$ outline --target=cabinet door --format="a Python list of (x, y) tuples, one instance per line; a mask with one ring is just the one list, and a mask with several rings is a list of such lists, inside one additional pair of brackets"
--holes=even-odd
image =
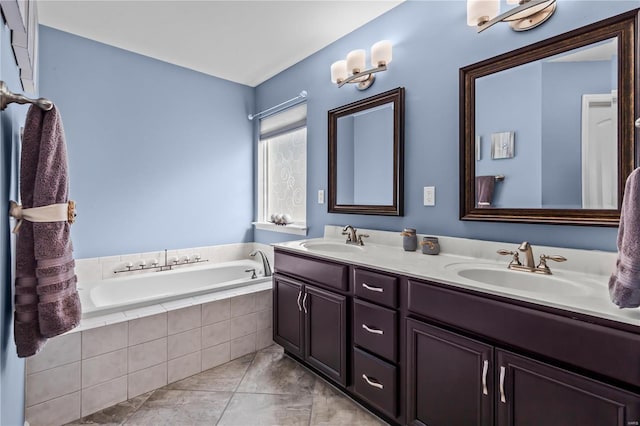
[(346, 387), (346, 341), (347, 319), (347, 297), (329, 292), (307, 285), (303, 306), (306, 318), (305, 327), (305, 360), (313, 366)]
[(535, 426), (541, 425), (550, 426), (617, 426), (638, 425), (640, 420), (640, 396), (622, 390), (555, 367), (504, 351), (496, 350), (497, 407), (498, 425)]
[(407, 322), (408, 374), (408, 424), (413, 425), (444, 426), (459, 425), (471, 426), (476, 425), (488, 426), (493, 424), (493, 347), (477, 341), (408, 318)]
[(304, 355), (303, 346), (304, 341), (303, 336), (303, 323), (304, 319), (302, 307), (303, 291), (303, 284), (293, 280), (274, 275), (273, 286), (273, 339), (288, 351), (301, 357)]

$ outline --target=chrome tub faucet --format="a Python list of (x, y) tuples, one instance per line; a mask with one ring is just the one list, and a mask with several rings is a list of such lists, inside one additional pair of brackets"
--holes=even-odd
[(254, 257), (258, 254), (260, 255), (263, 265), (264, 273), (266, 278), (267, 277), (272, 276), (272, 273), (270, 265), (267, 257), (263, 251), (258, 249), (256, 249), (250, 253), (250, 256)]

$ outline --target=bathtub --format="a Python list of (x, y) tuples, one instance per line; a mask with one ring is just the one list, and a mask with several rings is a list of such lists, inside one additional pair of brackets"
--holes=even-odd
[[(270, 281), (272, 277), (265, 277), (261, 262), (250, 260), (239, 260), (228, 262), (195, 266), (187, 266), (168, 271), (147, 271), (120, 277), (91, 282), (79, 282), (78, 289), (82, 304), (83, 318), (88, 318), (100, 315), (153, 305), (174, 300)], [(258, 277), (252, 279), (249, 269), (255, 269)]]

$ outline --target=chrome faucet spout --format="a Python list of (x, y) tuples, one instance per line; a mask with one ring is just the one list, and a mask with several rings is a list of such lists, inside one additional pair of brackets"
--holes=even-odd
[(267, 257), (263, 251), (258, 249), (251, 252), (250, 256), (254, 257), (258, 254), (260, 255), (263, 265), (264, 273), (266, 278), (267, 277), (272, 276), (272, 273), (270, 265)]
[(525, 241), (518, 247), (519, 251), (524, 252), (525, 257), (524, 262), (524, 267), (534, 269), (536, 266), (534, 259), (532, 248), (529, 242)]
[(357, 231), (354, 227), (350, 225), (346, 225), (343, 229), (342, 234), (343, 235), (347, 236), (347, 243), (351, 243), (354, 244), (358, 243)]

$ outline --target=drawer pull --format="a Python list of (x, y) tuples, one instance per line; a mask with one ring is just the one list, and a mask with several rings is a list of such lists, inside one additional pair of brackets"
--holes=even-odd
[(297, 303), (300, 313), (302, 310), (302, 308), (300, 299), (302, 294), (302, 290), (300, 290), (297, 298)]
[(506, 401), (504, 389), (505, 373), (506, 373), (505, 368), (506, 367), (502, 366), (500, 368), (500, 382), (499, 386), (500, 394), (500, 399), (502, 403), (506, 403)]
[(383, 389), (384, 387), (383, 385), (375, 381), (370, 380), (367, 376), (366, 374), (362, 374), (362, 378), (364, 379), (367, 384), (371, 386), (379, 389)]
[(482, 379), (483, 394), (488, 396), (487, 382), (488, 364), (488, 360), (484, 360), (483, 366)]
[(362, 324), (362, 328), (366, 330), (368, 332), (374, 334), (383, 335), (384, 333), (384, 331), (382, 330), (368, 327), (366, 324)]
[(379, 287), (371, 286), (363, 282), (362, 285), (362, 287), (368, 290), (376, 292), (383, 293), (384, 291), (384, 289)]
[(307, 314), (308, 313), (307, 308), (306, 302), (307, 300), (308, 293), (305, 292), (304, 297), (302, 303), (305, 314)]

